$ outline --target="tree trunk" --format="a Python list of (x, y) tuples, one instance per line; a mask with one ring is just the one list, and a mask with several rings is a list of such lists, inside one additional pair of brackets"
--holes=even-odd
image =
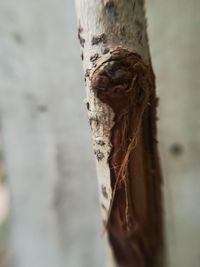
[(158, 157), (156, 134), (156, 113), (157, 99), (155, 95), (155, 80), (152, 68), (147, 37), (144, 4), (141, 0), (131, 1), (117, 0), (113, 1), (109, 0), (76, 0), (76, 5), (78, 21), (78, 35), (81, 46), (87, 95), (87, 105), (89, 120), (92, 131), (93, 143), (96, 160), (103, 220), (108, 243), (112, 253), (112, 266), (134, 267), (155, 266), (163, 245), (161, 191), (161, 176)]

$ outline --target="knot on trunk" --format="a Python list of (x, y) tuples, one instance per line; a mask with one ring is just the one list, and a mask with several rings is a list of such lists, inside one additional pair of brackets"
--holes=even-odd
[(121, 112), (127, 110), (130, 106), (137, 105), (141, 105), (146, 97), (150, 92), (153, 86), (152, 81), (152, 74), (149, 70), (149, 66), (144, 63), (140, 55), (121, 48), (118, 48), (112, 52), (110, 58), (97, 67), (93, 73), (91, 79), (91, 85), (92, 89), (100, 100), (108, 105), (112, 108), (115, 113)]

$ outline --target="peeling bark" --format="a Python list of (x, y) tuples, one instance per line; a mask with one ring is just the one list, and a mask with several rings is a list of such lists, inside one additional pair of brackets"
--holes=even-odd
[(82, 35), (79, 34), (80, 44), (84, 38), (84, 59), (85, 77), (87, 93), (87, 105), (92, 134), (97, 166), (97, 170), (100, 188), (100, 198), (103, 218), (108, 239), (116, 266), (131, 267), (155, 266), (158, 255), (162, 247), (162, 238), (161, 177), (157, 150), (156, 131), (156, 113), (157, 99), (155, 95), (155, 80), (149, 54), (146, 30), (146, 24), (143, 6), (143, 1), (124, 1), (120, 0), (112, 1), (95, 1), (77, 0), (77, 12)]

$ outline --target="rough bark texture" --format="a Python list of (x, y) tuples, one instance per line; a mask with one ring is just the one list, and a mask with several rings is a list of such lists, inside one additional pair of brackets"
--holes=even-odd
[(100, 198), (104, 222), (116, 266), (135, 267), (155, 266), (157, 258), (162, 246), (161, 177), (157, 150), (156, 131), (156, 112), (157, 100), (155, 94), (155, 80), (149, 54), (143, 1), (124, 1), (120, 0), (110, 1), (98, 1), (76, 0), (79, 28), (78, 34), (82, 50), (82, 57), (84, 61), (85, 77), (87, 92), (87, 105), (92, 132), (100, 189)]

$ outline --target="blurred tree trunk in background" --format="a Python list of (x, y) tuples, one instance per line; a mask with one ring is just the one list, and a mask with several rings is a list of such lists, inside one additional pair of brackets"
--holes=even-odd
[[(199, 77), (200, 69), (200, 55), (199, 51), (200, 43), (200, 18), (199, 14), (200, 6), (200, 0), (194, 0), (190, 1), (184, 0), (175, 0), (165, 1), (153, 0), (147, 2), (147, 12), (149, 27), (148, 26), (151, 48), (153, 65), (155, 69), (158, 95), (160, 97), (158, 111), (159, 117), (158, 128), (162, 168), (164, 176), (165, 202), (165, 218), (167, 234), (168, 254), (168, 266), (173, 267), (196, 267), (200, 266), (200, 211), (199, 209), (200, 197), (199, 191), (200, 185), (200, 109), (199, 101), (200, 97), (200, 81)], [(180, 2), (181, 6), (182, 11), (180, 11)]]
[[(85, 94), (76, 31), (76, 23), (73, 0), (43, 0), (39, 1), (25, 0), (12, 1), (0, 0), (0, 128), (10, 196), (11, 209), (8, 254), (11, 260), (9, 267), (105, 267), (105, 257), (103, 241), (101, 237), (102, 226), (99, 213), (96, 180), (89, 128), (83, 101)], [(147, 2), (147, 11), (152, 57), (157, 79), (157, 89), (160, 97), (159, 110), (159, 135), (162, 163), (164, 171), (168, 253), (169, 263), (167, 267), (199, 267), (199, 232), (200, 218), (199, 203), (200, 143), (199, 139), (200, 125), (199, 121), (200, 107), (199, 53), (200, 41), (199, 14), (200, 0), (185, 1), (178, 1), (165, 1), (153, 0)]]
[(1, 134), (10, 195), (11, 208), (9, 246), (9, 254), (12, 267), (26, 267), (103, 266), (104, 254), (100, 216), (98, 210), (98, 197), (93, 158), (90, 145), (89, 128), (86, 115), (84, 100), (85, 95), (81, 75), (81, 69), (77, 36), (76, 19), (72, 1), (62, 0), (58, 2), (46, 0), (39, 1), (25, 0), (14, 1), (1, 0), (0, 5), (1, 36), (0, 43), (0, 104)]

